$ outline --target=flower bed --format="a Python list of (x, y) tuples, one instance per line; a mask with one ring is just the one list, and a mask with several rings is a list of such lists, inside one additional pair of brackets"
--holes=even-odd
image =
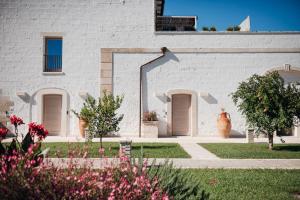
[[(24, 121), (16, 120), (11, 120), (15, 127), (15, 136), (10, 145), (2, 145), (1, 142), (6, 136), (7, 131), (1, 128), (0, 151), (0, 199), (20, 200), (33, 199), (73, 199), (78, 200), (84, 199), (133, 200), (139, 200), (198, 199), (208, 199), (208, 194), (201, 190), (198, 182), (191, 181), (192, 177), (179, 170), (174, 170), (171, 165), (167, 165), (160, 167), (153, 166), (148, 169), (147, 162), (137, 164), (132, 162), (120, 152), (120, 163), (116, 165), (112, 164), (101, 170), (93, 170), (93, 164), (85, 160), (87, 153), (86, 151), (82, 158), (84, 165), (77, 163), (71, 153), (66, 167), (55, 165), (49, 161), (43, 159), (44, 157), (40, 149), (42, 140), (47, 136), (48, 132), (43, 126), (35, 123), (29, 123), (29, 129), (24, 139), (20, 143), (18, 140), (18, 126), (22, 125)], [(98, 153), (103, 154), (104, 150), (100, 148)], [(18, 119), (14, 117), (11, 119)]]
[(116, 199), (134, 199), (138, 200), (143, 199), (169, 199), (167, 194), (160, 189), (158, 179), (150, 179), (147, 173), (146, 162), (141, 169), (135, 165), (131, 165), (129, 161), (124, 156), (120, 165), (108, 167), (103, 170), (99, 171), (92, 170), (89, 164), (82, 168), (78, 168), (77, 164), (71, 160), (68, 164), (67, 169), (57, 167), (50, 163), (39, 163), (39, 167), (36, 167), (36, 161), (28, 159), (30, 156), (30, 152), (24, 156), (16, 153), (8, 159), (10, 159), (9, 165), (5, 163), (6, 158), (2, 157), (1, 161), (0, 184), (0, 199), (107, 199), (111, 200)]

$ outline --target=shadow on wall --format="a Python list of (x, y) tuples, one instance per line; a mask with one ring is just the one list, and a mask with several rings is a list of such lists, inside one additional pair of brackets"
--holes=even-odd
[(148, 111), (149, 111), (148, 102), (148, 84), (150, 83), (147, 77), (147, 73), (151, 71), (155, 68), (164, 64), (171, 60), (173, 60), (177, 62), (179, 62), (179, 60), (175, 55), (174, 53), (167, 51), (165, 56), (158, 60), (144, 67), (143, 70), (142, 76), (143, 80), (142, 85), (142, 90), (143, 112)]
[(218, 100), (210, 94), (208, 92), (206, 95), (200, 94), (200, 97), (209, 104), (218, 104)]

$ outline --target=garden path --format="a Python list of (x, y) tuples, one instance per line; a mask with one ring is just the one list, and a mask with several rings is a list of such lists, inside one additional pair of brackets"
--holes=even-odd
[(190, 158), (194, 160), (201, 159), (205, 159), (209, 160), (214, 159), (221, 159), (214, 154), (204, 148), (196, 143), (187, 143), (179, 142), (180, 146), (192, 157)]
[[(203, 169), (207, 168), (216, 169), (300, 169), (300, 159), (196, 159), (153, 159), (149, 158), (148, 161), (150, 164), (155, 160), (157, 164), (163, 163), (167, 160), (172, 161), (174, 165), (174, 167), (179, 168), (188, 168), (199, 169), (203, 168)], [(77, 162), (79, 166), (84, 166), (88, 162), (92, 162), (92, 168), (99, 169), (112, 164), (117, 164), (119, 160), (115, 158), (107, 158), (103, 159), (99, 158), (89, 158), (85, 159), (79, 158), (77, 159), (73, 159), (73, 161)], [(64, 168), (68, 166), (69, 158), (48, 158), (47, 160), (54, 164), (54, 165), (59, 166)]]

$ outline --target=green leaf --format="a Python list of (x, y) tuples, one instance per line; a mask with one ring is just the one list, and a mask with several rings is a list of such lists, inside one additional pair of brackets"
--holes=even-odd
[(6, 150), (2, 143), (0, 141), (0, 155), (3, 155), (6, 151)]
[(50, 151), (50, 148), (49, 147), (43, 150), (43, 151), (38, 154), (38, 156), (43, 156), (43, 158), (47, 158), (45, 157), (47, 156), (49, 151)]
[(10, 154), (11, 155), (14, 150), (17, 151), (17, 146), (16, 141), (17, 140), (13, 139), (7, 150), (8, 154)]
[(29, 147), (34, 144), (34, 141), (33, 141), (31, 136), (29, 132), (28, 132), (22, 142), (22, 148), (24, 152), (27, 152)]

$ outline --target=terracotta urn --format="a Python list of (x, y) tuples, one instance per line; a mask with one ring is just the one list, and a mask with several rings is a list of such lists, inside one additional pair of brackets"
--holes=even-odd
[(217, 127), (220, 135), (225, 138), (228, 138), (230, 134), (231, 130), (231, 121), (229, 113), (228, 113), (223, 110), (222, 111), (219, 116), (217, 122)]
[(85, 129), (88, 125), (88, 122), (85, 120), (81, 118), (79, 118), (79, 126), (80, 134), (84, 139), (85, 135)]

